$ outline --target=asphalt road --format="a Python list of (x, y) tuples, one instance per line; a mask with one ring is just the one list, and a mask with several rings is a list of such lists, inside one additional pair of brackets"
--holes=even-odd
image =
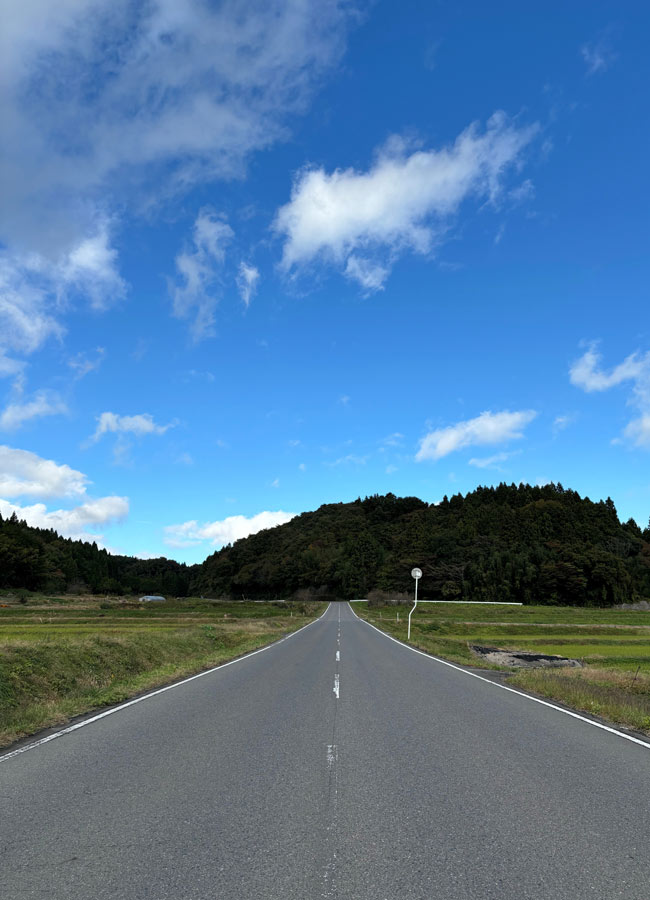
[(547, 898), (648, 900), (650, 896), (650, 750), (424, 657), (386, 638), (355, 617), (347, 604), (333, 604), (322, 618), (283, 643), (16, 756), (0, 760), (0, 896), (5, 900), (44, 898), (51, 900), (249, 900), (339, 900), (543, 900)]

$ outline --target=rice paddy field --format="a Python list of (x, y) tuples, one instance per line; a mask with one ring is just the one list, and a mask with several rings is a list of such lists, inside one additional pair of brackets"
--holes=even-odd
[(232, 603), (194, 598), (158, 603), (140, 603), (134, 598), (52, 597), (23, 593), (0, 595), (0, 748), (49, 726), (60, 725), (80, 714), (120, 702), (135, 695), (242, 655), (294, 631), (322, 612), (320, 603)]
[[(553, 606), (491, 606), (479, 604), (433, 604), (419, 604), (412, 618), (411, 644), (432, 654), (461, 664), (484, 667), (485, 663), (472, 649), (473, 645), (509, 650), (522, 650), (577, 659), (581, 664), (579, 668), (543, 669), (504, 669), (511, 684), (623, 726), (650, 734), (650, 611), (638, 610), (577, 608)], [(356, 613), (401, 640), (406, 641), (408, 606), (371, 608), (365, 603), (353, 603)]]

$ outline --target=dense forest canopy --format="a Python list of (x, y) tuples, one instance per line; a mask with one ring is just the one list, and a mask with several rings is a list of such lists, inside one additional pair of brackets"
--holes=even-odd
[(53, 530), (34, 528), (19, 520), (15, 513), (8, 519), (0, 518), (0, 587), (52, 592), (89, 592), (99, 594), (135, 594), (160, 593), (169, 596), (187, 596), (194, 573), (198, 566), (190, 567), (165, 558), (142, 560), (137, 558), (111, 554), (91, 543), (63, 538)]
[(642, 531), (633, 519), (622, 525), (611, 500), (594, 502), (560, 486), (500, 485), (495, 488), (481, 487), (463, 497), (459, 494), (433, 505), (414, 497), (372, 496), (349, 503), (329, 504), (301, 515), (286, 524), (250, 536), (209, 556), (202, 565), (187, 566), (164, 558), (149, 560), (113, 555), (88, 543), (61, 538), (54, 531), (32, 528), (15, 518), (0, 521), (0, 587), (55, 591), (87, 590), (97, 593), (161, 593), (167, 596), (205, 595), (256, 598), (287, 598), (303, 590), (318, 591), (323, 597), (360, 598), (373, 589), (401, 592), (412, 588), (411, 567), (422, 567), (421, 595), (423, 599), (492, 600), (599, 606), (650, 598), (650, 527)]
[(424, 571), (420, 587), (423, 599), (493, 600), (582, 605), (607, 605), (650, 597), (650, 527), (643, 532), (633, 520), (621, 525), (611, 499), (594, 503), (559, 485), (533, 486), (502, 484), (495, 488), (481, 487), (463, 497), (460, 493), (433, 506), (413, 497), (374, 496), (351, 503), (325, 505), (282, 526), (253, 535), (210, 556), (199, 569), (195, 584), (200, 591), (250, 597), (287, 596), (303, 588), (320, 588), (324, 594), (345, 598), (364, 597), (370, 590), (411, 591), (410, 569), (417, 564)]

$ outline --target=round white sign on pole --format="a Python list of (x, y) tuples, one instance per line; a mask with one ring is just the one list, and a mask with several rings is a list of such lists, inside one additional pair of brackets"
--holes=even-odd
[(412, 569), (411, 574), (412, 577), (417, 580), (418, 579), (422, 577), (422, 573), (421, 569), (416, 567)]

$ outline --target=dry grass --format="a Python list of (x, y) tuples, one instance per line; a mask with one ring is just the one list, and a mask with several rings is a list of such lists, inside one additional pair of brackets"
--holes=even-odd
[(307, 623), (320, 608), (297, 605), (293, 608), (242, 603), (218, 607), (184, 602), (181, 608), (129, 608), (120, 603), (105, 609), (84, 599), (75, 605), (69, 604), (58, 608), (43, 601), (25, 614), (17, 607), (0, 609), (0, 747), (49, 726), (61, 724), (73, 716), (122, 701), (137, 694), (236, 657), (275, 640)]

